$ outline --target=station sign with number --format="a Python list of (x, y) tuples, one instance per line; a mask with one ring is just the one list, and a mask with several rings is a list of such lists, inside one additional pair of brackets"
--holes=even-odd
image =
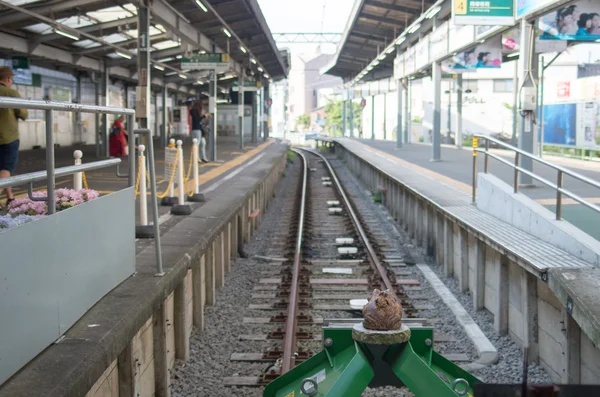
[(494, 25), (511, 26), (515, 24), (514, 11), (514, 0), (453, 0), (453, 4), (452, 11), (454, 24), (459, 25)]
[[(260, 90), (262, 86), (262, 82), (260, 81), (244, 81), (242, 91), (245, 92), (255, 92)], [(232, 85), (232, 91), (237, 92), (239, 91), (239, 83), (238, 81), (234, 81)]]
[(219, 72), (225, 71), (229, 69), (229, 64), (230, 58), (229, 54), (223, 53), (207, 53), (203, 54), (195, 54), (188, 58), (185, 57), (181, 59), (181, 67), (183, 71), (200, 70), (215, 70)]

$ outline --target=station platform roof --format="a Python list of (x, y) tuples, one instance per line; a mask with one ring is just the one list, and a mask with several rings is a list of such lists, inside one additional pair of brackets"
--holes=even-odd
[[(144, 1), (96, 0), (2, 0), (0, 4), (0, 57), (9, 58), (13, 55), (27, 55), (35, 65), (70, 71), (80, 70), (102, 72), (106, 60), (111, 76), (133, 81), (137, 80), (137, 63), (138, 27), (137, 6), (143, 6)], [(179, 59), (183, 56), (196, 52), (229, 52), (236, 73), (242, 73), (243, 69), (249, 69), (256, 75), (264, 74), (264, 78), (277, 80), (286, 77), (289, 68), (277, 48), (256, 0), (156, 0), (151, 3), (150, 13), (151, 17), (150, 39), (152, 63), (157, 67), (152, 77), (179, 85), (198, 85), (208, 72), (183, 73), (188, 76), (183, 79)]]
[[(388, 46), (416, 19), (436, 1), (430, 0), (361, 0), (356, 2), (344, 31), (335, 56), (331, 63), (324, 71), (328, 74), (336, 75), (346, 80), (353, 78), (362, 70), (383, 50)], [(381, 67), (382, 73), (378, 78), (389, 77), (393, 71), (393, 57), (389, 56), (379, 62), (385, 67)]]

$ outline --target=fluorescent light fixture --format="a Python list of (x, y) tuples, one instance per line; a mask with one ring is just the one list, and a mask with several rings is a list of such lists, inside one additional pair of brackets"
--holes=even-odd
[(195, 1), (199, 8), (200, 7), (204, 12), (208, 12), (208, 10), (204, 4), (199, 0), (195, 0)]
[(399, 38), (398, 38), (395, 44), (398, 45), (402, 44), (406, 39), (406, 38), (407, 37), (403, 36)]
[(129, 55), (118, 51), (115, 51), (115, 52), (117, 55), (126, 59), (132, 59), (132, 56)]
[(247, 53), (247, 50), (241, 45), (240, 44), (239, 48), (244, 54)]
[(372, 63), (373, 68), (374, 67), (379, 65), (380, 64), (379, 60), (376, 60), (376, 61)]
[(370, 72), (373, 68), (373, 66), (371, 65), (367, 68), (367, 72)]
[(386, 53), (381, 55), (378, 59), (381, 61), (385, 59), (387, 56), (387, 51)]
[(168, 72), (164, 75), (168, 76), (171, 76), (177, 74), (177, 72), (173, 71), (169, 72)]
[(184, 74), (178, 74), (179, 77), (183, 79), (187, 79), (187, 76)]
[(395, 49), (393, 46), (389, 48), (388, 49), (386, 52), (386, 54), (390, 54), (394, 52), (395, 50)]
[(430, 19), (437, 15), (441, 10), (441, 8), (439, 5), (429, 9), (424, 15), (426, 19)]
[(203, 50), (199, 52), (201, 53), (199, 54), (205, 54), (208, 52)]
[(263, 72), (265, 70), (263, 68), (259, 66), (257, 69), (259, 72)]
[(484, 42), (485, 44), (485, 40), (480, 40), (479, 43), (483, 44)]
[(182, 55), (178, 55), (177, 54), (176, 59), (182, 59), (183, 56)]
[(65, 31), (61, 30), (57, 28), (53, 28), (55, 33), (71, 39), (75, 41), (79, 41), (79, 37), (74, 34), (69, 33)]
[(158, 62), (163, 63), (171, 61), (175, 58), (172, 57), (167, 57), (169, 58), (165, 58), (158, 60)]
[(197, 84), (203, 85), (205, 83), (203, 81), (199, 80), (197, 80)]
[(253, 58), (250, 59), (250, 60), (252, 64), (257, 64), (257, 61)]
[(521, 53), (517, 52), (514, 52), (509, 54), (506, 56), (510, 58), (518, 56)]
[(417, 31), (421, 26), (420, 22), (419, 24), (418, 22), (417, 24), (410, 27), (407, 31), (410, 35), (411, 34)]
[(269, 79), (269, 75), (266, 73), (264, 73), (264, 77), (267, 79)]
[(160, 71), (164, 71), (165, 69), (165, 68), (159, 65), (154, 65), (154, 68)]
[(231, 33), (225, 28), (222, 29), (222, 30), (225, 35), (230, 38), (232, 37)]

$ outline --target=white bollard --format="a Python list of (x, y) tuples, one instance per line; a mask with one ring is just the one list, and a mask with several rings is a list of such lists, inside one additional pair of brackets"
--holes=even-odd
[[(81, 190), (83, 185), (82, 182), (82, 172), (78, 172), (73, 174), (73, 187), (75, 191)], [(82, 163), (81, 158), (82, 160), (83, 155), (82, 151), (78, 150), (75, 150), (73, 154), (75, 161), (74, 159), (74, 164), (77, 165), (81, 165)]]
[(145, 149), (145, 145), (138, 145), (139, 155), (139, 172), (140, 178), (139, 183), (140, 205), (140, 222), (141, 226), (148, 226), (147, 207), (147, 194), (146, 175), (146, 171), (145, 154), (144, 156)]
[(184, 170), (184, 165), (182, 145), (183, 143), (180, 139), (177, 142), (177, 168), (176, 172), (177, 176), (178, 192), (178, 205), (184, 205), (185, 201), (185, 193)]
[[(174, 190), (175, 180), (171, 184), (169, 190), (168, 197), (175, 197)], [(175, 145), (175, 141), (174, 139), (170, 139), (170, 145), (168, 146)], [(170, 175), (166, 175), (166, 178), (170, 178), (172, 176)], [(179, 167), (179, 163), (178, 163), (174, 166)], [(175, 179), (177, 177), (177, 172), (179, 171), (176, 171)]]
[(192, 170), (194, 177), (194, 194), (199, 194), (199, 183), (198, 166), (199, 148), (199, 144), (198, 139), (194, 138), (193, 141), (193, 151), (192, 166), (193, 170)]

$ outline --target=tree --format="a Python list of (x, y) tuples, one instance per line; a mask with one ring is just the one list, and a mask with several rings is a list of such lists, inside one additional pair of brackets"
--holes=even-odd
[[(330, 136), (342, 136), (343, 116), (343, 101), (335, 101), (327, 104), (324, 109), (326, 121), (326, 130)], [(362, 108), (359, 103), (352, 102), (353, 110), (353, 124), (354, 128), (360, 128)], [(350, 127), (349, 123), (350, 119), (349, 108), (347, 108), (347, 124), (346, 128), (349, 129)]]
[(300, 116), (299, 116), (296, 121), (298, 126), (304, 126), (304, 128), (308, 128), (310, 125), (310, 115), (308, 114), (304, 114)]

